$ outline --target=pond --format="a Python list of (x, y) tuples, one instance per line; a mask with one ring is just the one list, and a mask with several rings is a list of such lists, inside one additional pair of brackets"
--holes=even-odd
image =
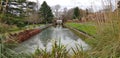
[[(32, 53), (36, 51), (35, 50), (38, 48), (43, 49), (47, 48), (48, 53), (50, 51), (51, 51), (52, 46), (55, 41), (58, 43), (60, 43), (65, 46), (66, 46), (66, 48), (67, 50), (72, 48), (76, 48), (76, 45), (80, 45), (83, 49), (84, 50), (85, 50), (89, 49), (89, 45), (87, 44), (80, 38), (75, 34), (68, 29), (69, 28), (64, 28), (60, 26), (56, 26), (58, 27), (50, 27), (46, 29), (40, 33), (28, 40), (18, 45), (19, 46), (14, 49), (16, 52), (23, 52), (28, 53), (28, 52)], [(71, 49), (70, 52), (72, 52)]]

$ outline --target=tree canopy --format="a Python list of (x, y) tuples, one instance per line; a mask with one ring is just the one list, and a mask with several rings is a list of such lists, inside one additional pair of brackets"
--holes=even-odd
[(40, 13), (42, 18), (43, 16), (43, 22), (46, 23), (51, 23), (53, 18), (54, 17), (51, 9), (47, 4), (45, 1), (44, 1), (42, 5), (41, 4)]
[(79, 8), (77, 6), (75, 9), (74, 7), (73, 19), (79, 19), (80, 13)]

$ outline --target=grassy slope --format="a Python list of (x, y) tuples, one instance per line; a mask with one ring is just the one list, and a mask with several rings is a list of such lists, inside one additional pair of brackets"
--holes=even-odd
[(95, 25), (94, 25), (90, 23), (66, 23), (67, 26), (74, 28), (81, 31), (93, 36), (96, 34), (96, 30)]

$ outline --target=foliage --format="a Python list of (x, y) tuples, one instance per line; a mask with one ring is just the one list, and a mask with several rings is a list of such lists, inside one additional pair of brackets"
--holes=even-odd
[[(9, 3), (7, 4), (6, 5), (7, 6), (6, 11), (4, 9), (2, 12), (0, 15), (1, 15), (0, 18), (1, 19), (0, 23), (8, 24), (11, 25), (15, 25), (19, 27), (24, 27), (25, 26), (27, 22), (25, 22), (24, 18), (25, 20), (25, 16), (26, 14), (24, 13), (27, 13), (23, 11), (25, 11), (22, 7), (24, 6), (24, 8), (28, 8), (24, 5), (23, 4), (24, 3), (26, 3), (26, 0), (15, 0), (17, 1), (13, 0), (3, 0), (3, 2), (3, 3)], [(10, 5), (14, 5), (14, 7), (12, 6)], [(4, 6), (5, 4), (3, 5), (0, 6)], [(2, 0), (1, 0), (1, 1), (2, 1)]]
[(53, 18), (53, 14), (51, 8), (47, 5), (48, 4), (44, 1), (42, 5), (41, 6), (40, 10), (39, 10), (41, 15), (43, 18), (44, 23), (51, 23)]
[(80, 17), (80, 12), (78, 7), (76, 7), (75, 9), (74, 7), (73, 19), (79, 19), (80, 18), (79, 15)]
[(11, 25), (17, 25), (19, 27), (24, 27), (25, 25), (25, 23), (23, 19), (25, 18), (15, 16), (11, 14), (5, 14), (1, 19), (3, 20), (0, 20), (4, 23)]

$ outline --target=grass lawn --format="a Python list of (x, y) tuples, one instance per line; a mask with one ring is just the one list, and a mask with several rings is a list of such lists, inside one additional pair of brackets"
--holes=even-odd
[(96, 29), (94, 24), (90, 22), (88, 23), (66, 23), (67, 26), (74, 28), (81, 31), (93, 36), (96, 34)]

